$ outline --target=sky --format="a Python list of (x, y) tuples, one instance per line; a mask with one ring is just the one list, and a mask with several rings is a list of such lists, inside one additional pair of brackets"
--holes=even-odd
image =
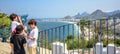
[(77, 14), (77, 13), (81, 13), (80, 14), (84, 12), (92, 13), (94, 11), (98, 9), (99, 9), (105, 12), (108, 12), (116, 10), (120, 10), (120, 0), (0, 0), (0, 11), (1, 13), (5, 13), (9, 15), (9, 14), (14, 13), (18, 14), (19, 15), (28, 14), (29, 16), (29, 18), (60, 18), (64, 17), (68, 15), (73, 16)]

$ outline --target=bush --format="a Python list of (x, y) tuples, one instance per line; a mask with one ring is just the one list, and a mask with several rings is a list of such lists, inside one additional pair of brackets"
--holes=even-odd
[(103, 39), (103, 47), (105, 47), (109, 44), (114, 44), (114, 40), (112, 39)]
[[(67, 37), (66, 41), (65, 41), (67, 45), (67, 49), (70, 50), (76, 49), (80, 49), (85, 48), (83, 49), (89, 48), (93, 48), (94, 44), (98, 43), (98, 40), (93, 38), (89, 39), (91, 40), (86, 40), (81, 38), (77, 38), (77, 36), (73, 36), (71, 35)], [(51, 42), (47, 40), (45, 42), (45, 39), (40, 39), (41, 45), (41, 47), (49, 48), (47, 49), (51, 50), (52, 48), (52, 42)], [(113, 45), (114, 41), (113, 39), (103, 39), (103, 47), (106, 47), (107, 45), (112, 43)], [(115, 45), (120, 46), (120, 39), (116, 38), (115, 41)], [(63, 42), (62, 40), (61, 42)], [(71, 38), (71, 36), (72, 36), (72, 37)], [(45, 46), (46, 46), (47, 47), (45, 47)]]
[(80, 39), (76, 38), (76, 37), (75, 35), (73, 39), (71, 39), (71, 38), (66, 40), (67, 48), (68, 50), (73, 49), (86, 48), (87, 48), (87, 44), (88, 46), (87, 40), (79, 38)]
[(120, 39), (118, 38), (115, 39), (115, 44), (116, 46), (120, 46)]
[(91, 38), (88, 42), (87, 48), (91, 48), (99, 41), (97, 39)]
[(3, 37), (8, 38), (9, 37), (11, 32), (10, 29), (11, 20), (9, 18), (5, 13), (0, 13), (0, 37)]
[(3, 35), (0, 37), (5, 37), (6, 38), (10, 37), (11, 31), (9, 27), (5, 27), (5, 28), (0, 29), (0, 35)]
[(0, 13), (0, 29), (2, 26), (9, 27), (10, 27), (11, 21), (7, 15), (3, 13)]

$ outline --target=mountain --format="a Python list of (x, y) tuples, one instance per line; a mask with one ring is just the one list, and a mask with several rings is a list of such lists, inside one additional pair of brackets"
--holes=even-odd
[(110, 16), (115, 14), (120, 13), (120, 10), (114, 10), (116, 11), (108, 12), (106, 13)]
[(81, 17), (85, 18), (89, 16), (90, 15), (86, 12), (83, 12), (81, 15)]
[(73, 18), (80, 19), (81, 17), (80, 13), (77, 13), (77, 15), (73, 16)]
[[(120, 10), (116, 10), (111, 12), (104, 12), (98, 9), (93, 12), (94, 13), (89, 14), (86, 12), (81, 13), (83, 14), (78, 13), (74, 16), (72, 17), (78, 19), (82, 18), (93, 19), (101, 19), (111, 17), (117, 17), (115, 16), (119, 17), (120, 15)], [(70, 18), (70, 17), (69, 16), (69, 18)]]
[(108, 15), (104, 12), (101, 11), (101, 10), (97, 10), (95, 11), (87, 17), (90, 19), (99, 19), (106, 18)]
[(68, 15), (69, 16), (65, 16), (64, 19), (72, 19), (72, 17)]
[(115, 17), (120, 18), (120, 13), (115, 13), (117, 14), (113, 14), (109, 17)]
[(78, 14), (72, 17), (78, 19), (83, 18), (85, 18), (90, 15), (86, 12), (81, 13), (83, 14), (77, 13)]

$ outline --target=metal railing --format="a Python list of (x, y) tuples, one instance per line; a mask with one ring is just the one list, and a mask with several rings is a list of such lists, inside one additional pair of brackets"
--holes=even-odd
[[(67, 50), (68, 53), (65, 54), (104, 54), (103, 52), (104, 48), (108, 48), (106, 50), (106, 54), (109, 54), (108, 47), (109, 49), (108, 44), (112, 44), (111, 43), (117, 47), (114, 47), (114, 54), (116, 54), (117, 49), (118, 51), (120, 51), (116, 48), (120, 46), (120, 37), (119, 39), (120, 35), (119, 36), (120, 32), (120, 23), (119, 25), (120, 19), (118, 18), (111, 18), (113, 19), (108, 19), (92, 20), (86, 20), (84, 19), (79, 22), (72, 24), (68, 24), (59, 26), (52, 28), (46, 29), (39, 32), (38, 43), (38, 54), (59, 54), (61, 52), (59, 47), (57, 45), (54, 49), (54, 47), (53, 43), (56, 42), (61, 42), (57, 44), (60, 45), (62, 42), (63, 44), (63, 49), (64, 47), (63, 52), (65, 52)], [(96, 44), (98, 43), (102, 44), (100, 46), (100, 52), (96, 51), (97, 50), (96, 47), (97, 47)], [(52, 51), (55, 49), (57, 51)]]

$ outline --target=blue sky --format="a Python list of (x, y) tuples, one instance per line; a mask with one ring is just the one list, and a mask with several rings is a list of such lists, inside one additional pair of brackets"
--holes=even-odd
[(113, 11), (116, 10), (120, 10), (120, 0), (1, 0), (0, 3), (0, 12), (3, 12), (8, 14), (8, 15), (12, 13), (16, 13), (20, 15), (25, 14), (29, 14), (29, 17), (32, 18), (60, 18), (64, 17), (68, 15), (73, 16), (77, 14), (78, 12), (81, 13), (86, 12), (91, 13), (97, 9), (99, 9), (105, 12)]

